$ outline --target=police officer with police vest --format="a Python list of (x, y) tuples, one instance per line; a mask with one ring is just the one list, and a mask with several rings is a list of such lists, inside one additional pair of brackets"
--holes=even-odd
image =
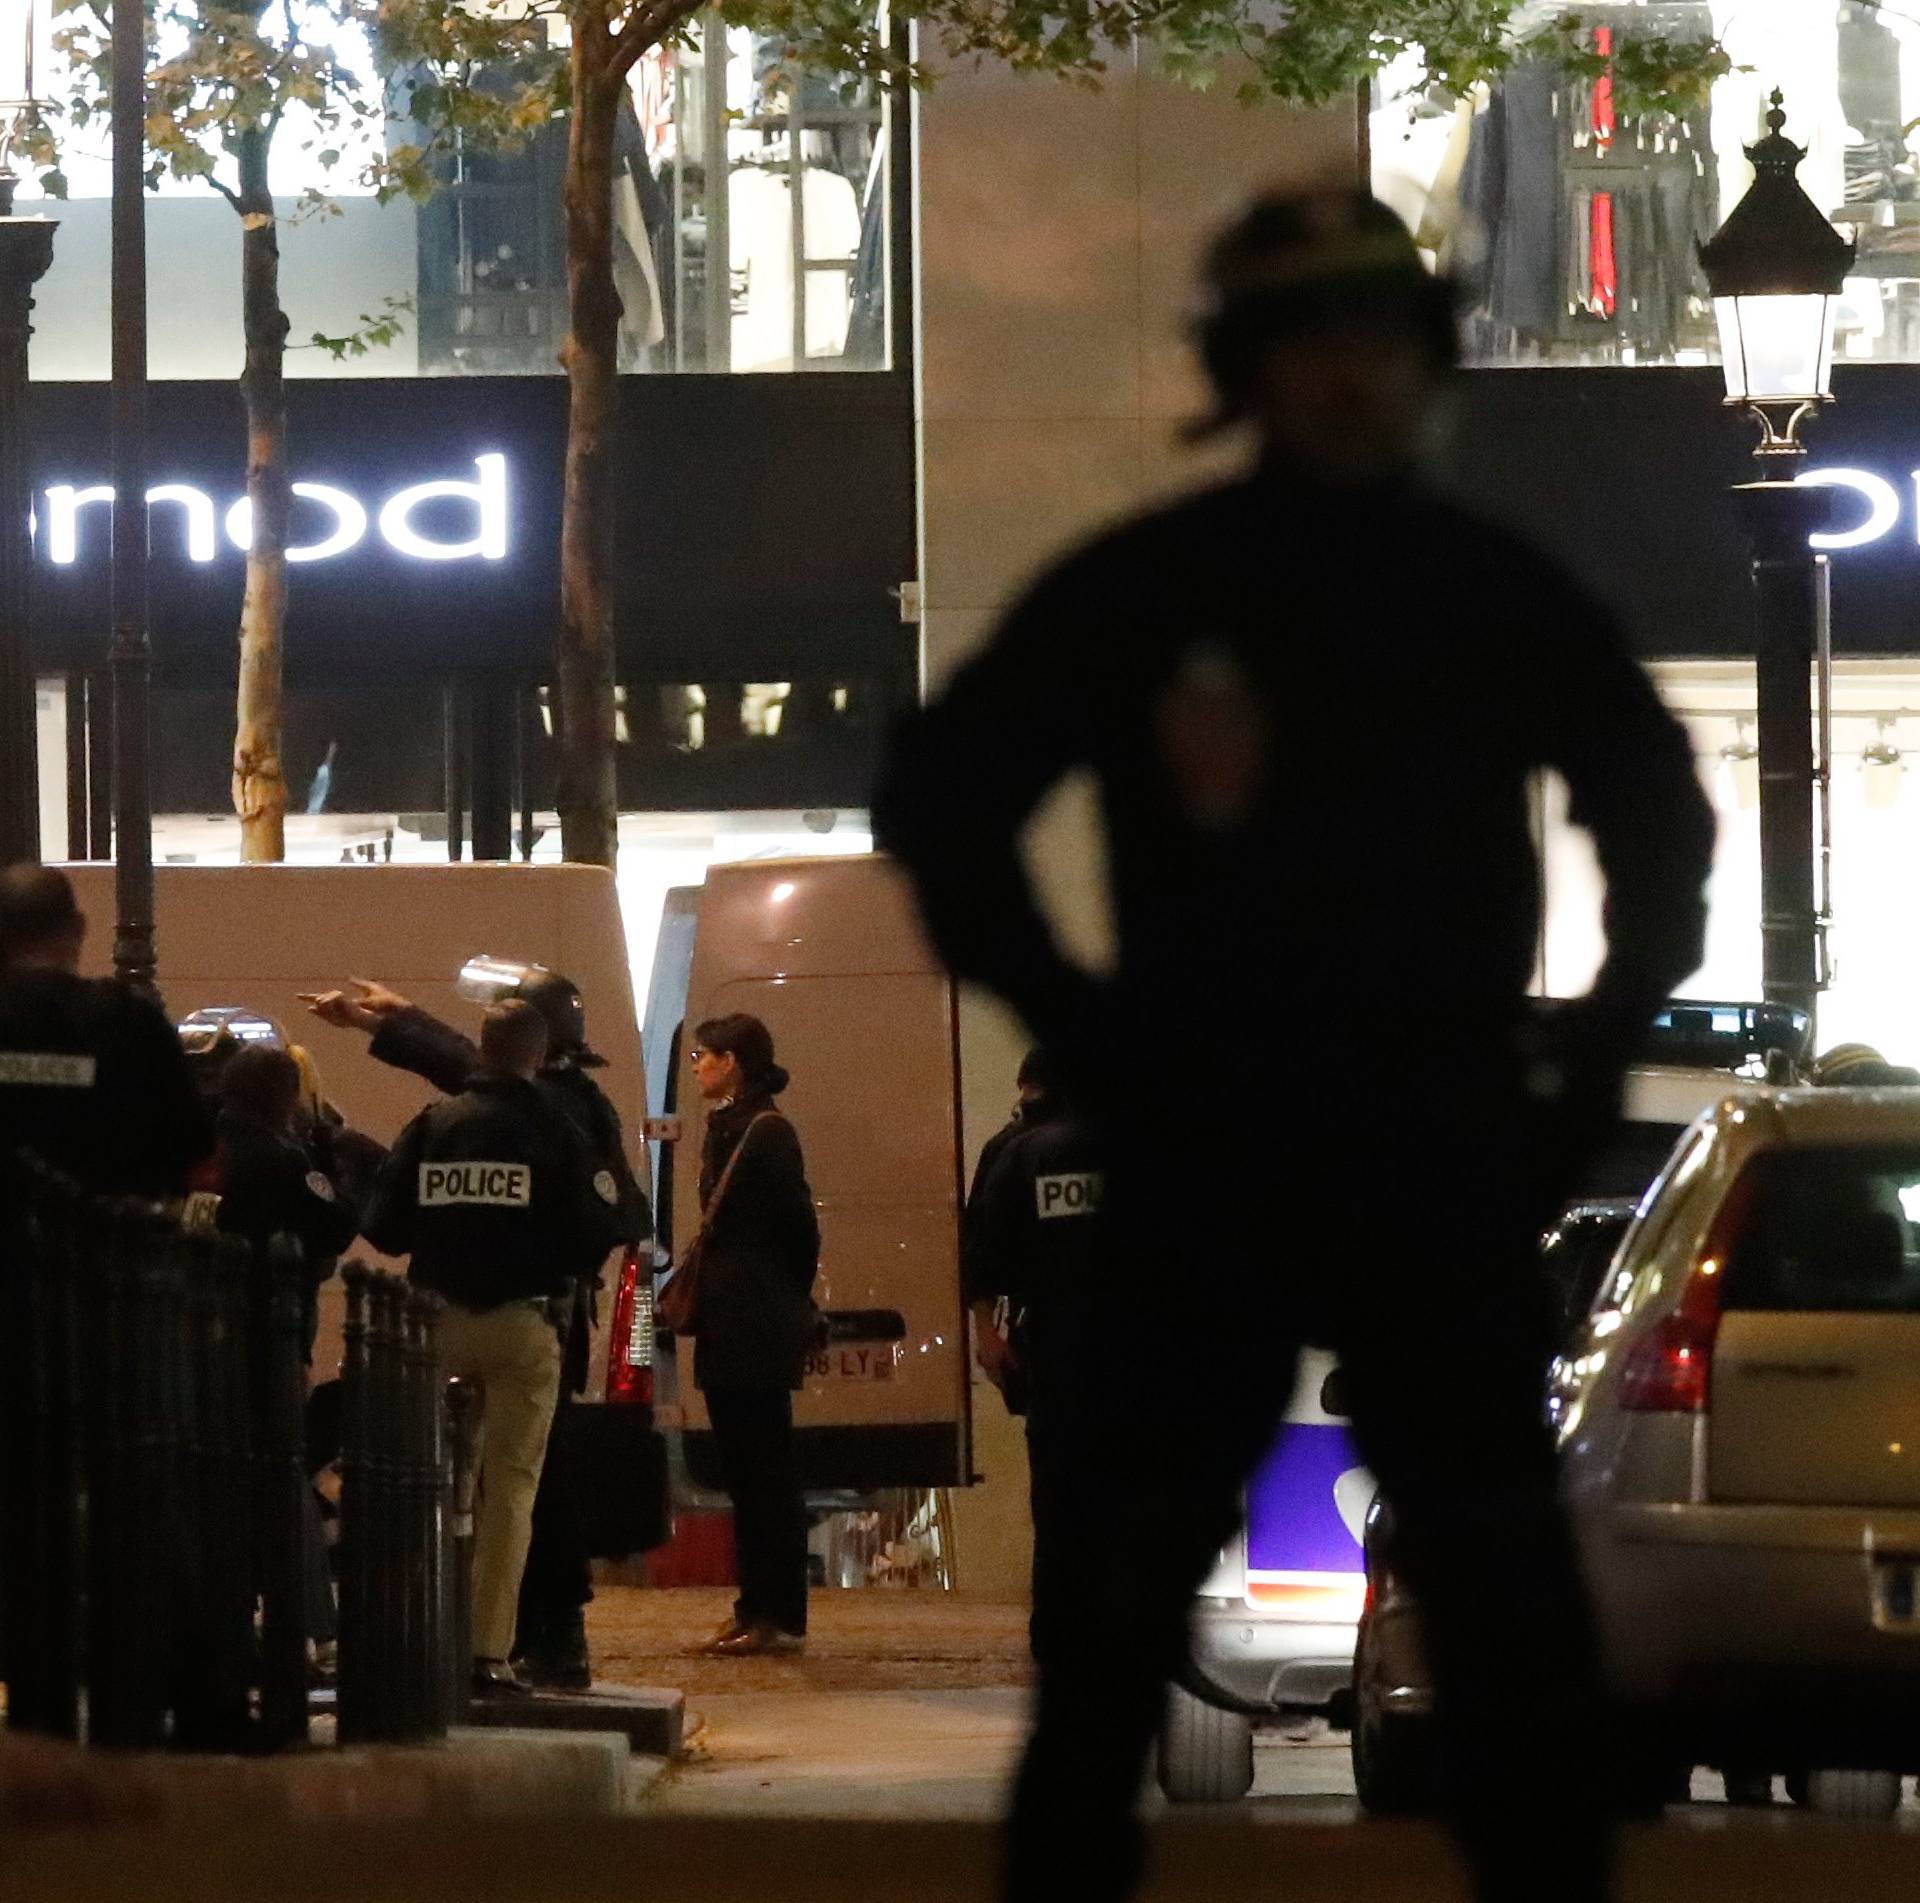
[[(556, 1311), (564, 1345), (561, 1396), (534, 1510), (533, 1535), (522, 1586), (513, 1656), (536, 1684), (561, 1689), (586, 1689), (593, 1679), (583, 1613), (593, 1593), (582, 1492), (589, 1480), (580, 1446), (567, 1432), (571, 1400), (586, 1389), (592, 1312), (600, 1286), (601, 1264), (596, 1261)], [(613, 1181), (618, 1219), (615, 1241), (630, 1248), (652, 1237), (652, 1212), (628, 1161), (618, 1112), (592, 1076), (605, 1062), (589, 1045), (584, 1006), (572, 980), (545, 967), (481, 958), (462, 973), (461, 991), (481, 1002), (509, 995), (532, 1005), (548, 1023), (548, 1055), (535, 1081), (542, 1093), (575, 1125), (597, 1165)], [(369, 1054), (382, 1063), (413, 1072), (447, 1093), (463, 1090), (478, 1062), (478, 1050), (466, 1035), (382, 983), (356, 979), (351, 986), (311, 995), (305, 1001), (324, 1022), (369, 1033)]]
[(438, 1339), (444, 1374), (472, 1380), (482, 1389), (484, 1425), (472, 1585), (474, 1687), (483, 1697), (527, 1690), (509, 1662), (535, 1497), (561, 1381), (561, 1346), (548, 1307), (612, 1248), (618, 1221), (617, 1190), (570, 1123), (534, 1083), (549, 1049), (546, 1020), (525, 1000), (509, 1000), (489, 1008), (482, 1025), (478, 1069), (462, 1092), (425, 1110), (403, 1132), (379, 1178), (364, 1229), (370, 1241), (389, 1253), (410, 1255), (410, 1278), (447, 1299)]
[[(975, 1317), (978, 1358), (1013, 1406), (1016, 1396), (1025, 1410), (1034, 1542), (1030, 1642), (1036, 1661), (1048, 1658), (1050, 1623), (1071, 1615), (1074, 1550), (1063, 1497), (1075, 1484), (1066, 1429), (1075, 1398), (1079, 1364), (1091, 1348), (1090, 1311), (1100, 1283), (1101, 1240), (1097, 1223), (1105, 1187), (1103, 1142), (1093, 1124), (1075, 1116), (1063, 1091), (1056, 1085), (1023, 1098), (1020, 1117), (987, 1159), (968, 1203), (964, 1235), (963, 1281)], [(1051, 1074), (1037, 1052), (1023, 1066), (1023, 1077)], [(992, 1310), (1003, 1305), (1009, 1322), (1004, 1340), (993, 1328)]]
[(78, 971), (87, 925), (67, 876), (55, 869), (22, 862), (0, 871), (0, 1151), (28, 1149), (77, 1182), (102, 1193), (169, 1199), (184, 1193), (189, 1170), (213, 1147), (212, 1118), (195, 1085), (175, 1030), (158, 1005), (117, 980), (83, 978)]

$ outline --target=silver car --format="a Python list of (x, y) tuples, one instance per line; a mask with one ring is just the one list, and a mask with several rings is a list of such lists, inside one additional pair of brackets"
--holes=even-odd
[(1695, 1124), (1651, 1192), (1555, 1382), (1550, 1405), (1561, 1432), (1564, 1486), (1596, 1598), (1609, 1674), (1617, 1694), (1648, 1716), (1646, 1750), (1680, 1767), (1718, 1763), (1743, 1785), (1777, 1771), (1822, 1809), (1887, 1814), (1899, 1803), (1899, 1775), (1920, 1763), (1920, 1312), (1920, 1091), (1743, 1091)]
[[(1548, 1408), (1560, 1431), (1563, 1483), (1597, 1609), (1610, 1687), (1639, 1723), (1636, 1745), (1648, 1792), (1680, 1794), (1695, 1764), (1719, 1766), (1735, 1799), (1767, 1802), (1777, 1773), (1795, 1798), (1839, 1815), (1886, 1816), (1900, 1803), (1902, 1773), (1920, 1768), (1920, 1094), (1920, 1091), (1752, 1090), (1730, 1095), (1691, 1127), (1645, 1199), (1554, 1377)], [(1362, 1627), (1355, 1744), (1386, 1804), (1418, 1801), (1432, 1765), (1423, 1734), (1428, 1702), (1412, 1609), (1391, 1568), (1391, 1530), (1380, 1508), (1368, 1530), (1371, 1603)]]

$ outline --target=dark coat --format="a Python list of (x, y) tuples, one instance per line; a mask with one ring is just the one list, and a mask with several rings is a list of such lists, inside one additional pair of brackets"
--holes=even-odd
[(570, 1280), (589, 1271), (611, 1248), (616, 1201), (573, 1126), (531, 1082), (482, 1070), (461, 1094), (425, 1110), (403, 1133), (382, 1171), (365, 1223), (367, 1238), (387, 1253), (411, 1255), (411, 1279), (474, 1311), (565, 1292)]
[(301, 1247), (306, 1278), (303, 1287), (303, 1338), (310, 1358), (315, 1329), (317, 1291), (332, 1273), (338, 1256), (358, 1235), (361, 1207), (330, 1163), (292, 1137), (232, 1111), (223, 1111), (217, 1120), (220, 1227), (262, 1247), (276, 1234), (289, 1234)]
[(1100, 1267), (1105, 1239), (1099, 1215), (1104, 1193), (1105, 1147), (1094, 1128), (1055, 1109), (1019, 1128), (994, 1156), (969, 1203), (968, 1289), (973, 1300), (1006, 1298), (1012, 1316), (1014, 1345), (1026, 1383), (1027, 1411), (1037, 1420), (1055, 1415), (1065, 1403), (1091, 1337), (1089, 1322), (1102, 1282)]
[[(644, 1243), (653, 1233), (649, 1202), (634, 1176), (626, 1154), (619, 1114), (592, 1077), (569, 1057), (561, 1057), (545, 1066), (534, 1081), (545, 1097), (573, 1123), (599, 1167), (611, 1174), (616, 1185), (620, 1243)], [(464, 1090), (481, 1065), (476, 1043), (420, 1007), (410, 1006), (383, 1019), (372, 1040), (369, 1053), (379, 1061), (415, 1073), (448, 1095)]]
[[(704, 1244), (699, 1321), (696, 1330), (695, 1382), (702, 1388), (799, 1388), (816, 1323), (811, 1291), (818, 1264), (820, 1235), (799, 1138), (791, 1123), (777, 1113), (754, 1126)], [(754, 1118), (774, 1110), (773, 1098), (765, 1093), (741, 1098), (713, 1112), (707, 1123), (699, 1182), (703, 1210)]]
[[(1683, 728), (1662, 706), (1603, 608), (1555, 562), (1409, 481), (1351, 493), (1320, 489), (1277, 464), (1114, 529), (1048, 572), (931, 706), (905, 724), (872, 804), (877, 837), (912, 872), (931, 937), (954, 971), (1006, 997), (1058, 1058), (1131, 1110), (1152, 1102), (1158, 1079), (1135, 1060), (1143, 1027), (1179, 1023), (1226, 1000), (1238, 1022), (1284, 1027), (1296, 1070), (1346, 1079), (1357, 1102), (1408, 1082), (1446, 1118), (1458, 1074), (1514, 1040), (1537, 947), (1540, 895), (1529, 791), (1537, 768), (1555, 769), (1570, 788), (1572, 818), (1592, 834), (1607, 882), (1612, 1058), (1623, 1067), (1652, 1010), (1700, 960), (1714, 829)], [(1064, 958), (1028, 878), (1020, 846), (1029, 818), (1057, 781), (1089, 769), (1102, 803), (1118, 946), (1115, 977), (1105, 984)], [(1334, 708), (1367, 709), (1362, 754)]]
[(118, 982), (38, 969), (17, 971), (0, 980), (0, 1149), (22, 1146), (87, 1187), (100, 1193), (166, 1198), (185, 1191), (189, 1172), (212, 1148), (212, 1120), (193, 1080), (176, 1031), (157, 1005)]

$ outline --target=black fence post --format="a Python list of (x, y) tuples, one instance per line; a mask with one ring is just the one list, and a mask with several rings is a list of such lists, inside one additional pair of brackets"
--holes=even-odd
[(339, 1616), (338, 1729), (341, 1742), (361, 1742), (373, 1735), (370, 1697), (371, 1606), (369, 1600), (368, 1475), (368, 1430), (369, 1310), (374, 1271), (355, 1261), (343, 1270), (347, 1299), (342, 1376), (341, 1466), (342, 1484), (339, 1514)]
[(296, 1241), (279, 1234), (255, 1265), (252, 1311), (255, 1424), (256, 1569), (261, 1603), (261, 1743), (270, 1750), (308, 1736), (306, 1680), (308, 1517), (305, 1506), (303, 1320), (304, 1257)]

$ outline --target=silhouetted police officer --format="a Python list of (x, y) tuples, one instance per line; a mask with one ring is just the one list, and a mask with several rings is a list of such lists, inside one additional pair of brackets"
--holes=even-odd
[[(569, 1403), (587, 1387), (590, 1328), (603, 1266), (596, 1261), (559, 1307), (564, 1354), (561, 1395), (533, 1514), (533, 1536), (523, 1580), (513, 1655), (536, 1684), (565, 1689), (586, 1689), (593, 1679), (583, 1611), (593, 1597), (582, 1491), (591, 1479), (567, 1431)], [(614, 1242), (625, 1247), (644, 1244), (652, 1235), (652, 1212), (627, 1159), (619, 1115), (591, 1073), (605, 1064), (588, 1042), (584, 1009), (578, 989), (564, 974), (528, 966), (510, 994), (539, 1010), (549, 1029), (548, 1055), (535, 1081), (544, 1095), (571, 1121), (614, 1187), (618, 1217)], [(316, 1014), (329, 1023), (370, 1033), (369, 1053), (378, 1060), (419, 1075), (445, 1092), (459, 1092), (477, 1068), (478, 1048), (464, 1034), (383, 984), (356, 979), (353, 990), (336, 990), (307, 999)]]
[(484, 1423), (472, 1590), (475, 1690), (484, 1694), (525, 1690), (509, 1661), (534, 1499), (561, 1380), (561, 1349), (548, 1304), (608, 1253), (617, 1221), (617, 1192), (572, 1125), (535, 1084), (548, 1042), (545, 1020), (528, 1002), (512, 1000), (491, 1007), (482, 1023), (479, 1067), (463, 1092), (424, 1111), (403, 1133), (381, 1173), (364, 1231), (379, 1249), (411, 1256), (410, 1277), (448, 1299), (439, 1335), (442, 1370), (477, 1382), (483, 1391)]
[(82, 978), (78, 969), (87, 927), (68, 878), (57, 870), (23, 862), (0, 871), (0, 1150), (24, 1146), (91, 1190), (164, 1199), (182, 1194), (190, 1167), (211, 1149), (211, 1116), (196, 1089), (174, 1028), (156, 1003), (116, 980)]
[[(1610, 1799), (1593, 1636), (1555, 1486), (1532, 1242), (1552, 1187), (1609, 1119), (1635, 1036), (1700, 953), (1712, 826), (1684, 737), (1592, 598), (1553, 560), (1441, 499), (1413, 473), (1413, 451), (1455, 347), (1451, 304), (1395, 216), (1362, 192), (1260, 201), (1212, 249), (1201, 348), (1219, 406), (1208, 427), (1251, 425), (1261, 449), (1251, 472), (1109, 531), (1041, 576), (985, 648), (902, 736), (874, 805), (879, 840), (912, 867), (930, 931), (957, 972), (1007, 997), (1102, 1111), (1109, 1141), (1106, 1274), (1071, 1418), (1073, 1603), (1049, 1632), (1009, 1837), (1008, 1896), (1115, 1900), (1137, 1881), (1142, 1845), (1130, 1818), (1195, 1589), (1236, 1522), (1239, 1490), (1281, 1421), (1302, 1339), (1338, 1348), (1365, 1457), (1397, 1507), (1432, 1653), (1452, 1812), (1484, 1899), (1598, 1899), (1607, 1888)], [(1528, 787), (1539, 769), (1562, 775), (1608, 880), (1608, 957), (1590, 999), (1562, 1021), (1555, 1049), (1521, 1052), (1521, 1011), (1540, 920)], [(1018, 840), (1046, 792), (1074, 769), (1091, 770), (1104, 810), (1119, 960), (1108, 983), (1060, 953), (1027, 878)]]
[(1072, 1617), (1075, 1552), (1068, 1495), (1076, 1482), (1068, 1426), (1082, 1359), (1095, 1345), (1089, 1322), (1100, 1282), (1103, 1238), (1096, 1223), (1105, 1190), (1104, 1145), (1097, 1128), (1075, 1115), (1058, 1086), (1023, 1100), (1021, 1117), (986, 1161), (967, 1209), (965, 1279), (978, 1324), (982, 1303), (1004, 1304), (1009, 1323), (999, 1381), (1005, 1392), (1017, 1392), (1024, 1407), (1034, 1542), (1031, 1646), (1037, 1661), (1050, 1651), (1049, 1622)]

